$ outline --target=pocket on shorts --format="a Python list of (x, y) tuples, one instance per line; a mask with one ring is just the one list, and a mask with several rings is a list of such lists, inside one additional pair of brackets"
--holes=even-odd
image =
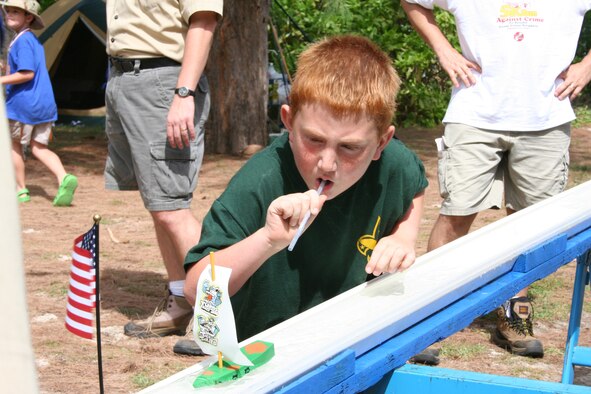
[(438, 176), (439, 192), (441, 197), (445, 199), (449, 196), (448, 182), (447, 177), (447, 173), (449, 158), (450, 153), (448, 149), (445, 149), (440, 152), (440, 156), (438, 160), (438, 164), (437, 168), (438, 172)]
[(153, 188), (160, 191), (163, 195), (174, 198), (190, 195), (194, 191), (196, 184), (198, 167), (195, 162), (198, 156), (196, 143), (182, 149), (176, 149), (164, 142), (150, 143), (150, 151), (152, 159), (152, 182)]
[(198, 82), (197, 89), (198, 87), (198, 91), (205, 94), (209, 92), (209, 90), (208, 79), (203, 75), (202, 75)]

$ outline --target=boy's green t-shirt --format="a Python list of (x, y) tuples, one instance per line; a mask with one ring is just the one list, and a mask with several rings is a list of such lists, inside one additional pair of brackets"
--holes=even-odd
[[(234, 311), (239, 341), (245, 339), (358, 285), (366, 281), (365, 266), (377, 241), (391, 232), (398, 220), (404, 216), (416, 194), (424, 190), (428, 185), (422, 162), (399, 140), (394, 139), (388, 145), (379, 160), (372, 162), (364, 176), (348, 190), (326, 203), (316, 219), (300, 238), (291, 253), (284, 249), (267, 260), (231, 299)], [(215, 201), (204, 220), (200, 242), (188, 252), (185, 262), (186, 268), (214, 251), (225, 248), (249, 236), (264, 226), (268, 207), (273, 200), (283, 195), (307, 191), (306, 186), (296, 167), (287, 136), (282, 136), (266, 149), (251, 158), (232, 179), (224, 193)]]

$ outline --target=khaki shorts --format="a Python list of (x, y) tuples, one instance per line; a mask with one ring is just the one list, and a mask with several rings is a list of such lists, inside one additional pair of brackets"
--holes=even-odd
[(51, 138), (53, 122), (50, 122), (33, 125), (25, 124), (21, 122), (13, 120), (9, 120), (9, 128), (12, 140), (20, 140), (21, 144), (26, 145), (30, 144), (31, 140), (32, 139), (37, 142), (44, 145), (48, 145)]
[(441, 214), (455, 216), (466, 216), (490, 208), (501, 208), (504, 196), (506, 207), (516, 211), (524, 208), (562, 192), (566, 186), (568, 175), (570, 132), (570, 122), (551, 129), (533, 132), (512, 132), (481, 129), (463, 124), (451, 123), (446, 125), (443, 140), (442, 149), (439, 153), (438, 172), (440, 194), (443, 198)]

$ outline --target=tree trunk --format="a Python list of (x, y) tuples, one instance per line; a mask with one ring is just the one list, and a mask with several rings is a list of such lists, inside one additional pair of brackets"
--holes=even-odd
[(268, 90), (267, 67), (268, 57), (267, 53), (268, 45), (267, 29), (269, 18), (270, 0), (236, 0), (224, 2), (224, 17), (218, 27), (206, 71), (209, 80), (211, 95), (211, 109), (209, 119), (206, 125), (206, 152), (240, 154), (247, 145), (255, 144), (265, 145), (267, 141), (267, 110)]

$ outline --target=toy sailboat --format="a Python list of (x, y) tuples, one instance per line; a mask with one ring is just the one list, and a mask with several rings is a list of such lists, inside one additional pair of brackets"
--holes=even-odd
[(232, 269), (225, 267), (215, 266), (213, 251), (210, 255), (210, 264), (201, 274), (198, 282), (193, 325), (194, 338), (205, 354), (218, 355), (218, 361), (198, 375), (193, 384), (194, 387), (203, 387), (237, 379), (269, 361), (274, 355), (274, 347), (272, 343), (256, 341), (241, 348), (238, 345), (234, 317), (228, 290), (228, 285)]

